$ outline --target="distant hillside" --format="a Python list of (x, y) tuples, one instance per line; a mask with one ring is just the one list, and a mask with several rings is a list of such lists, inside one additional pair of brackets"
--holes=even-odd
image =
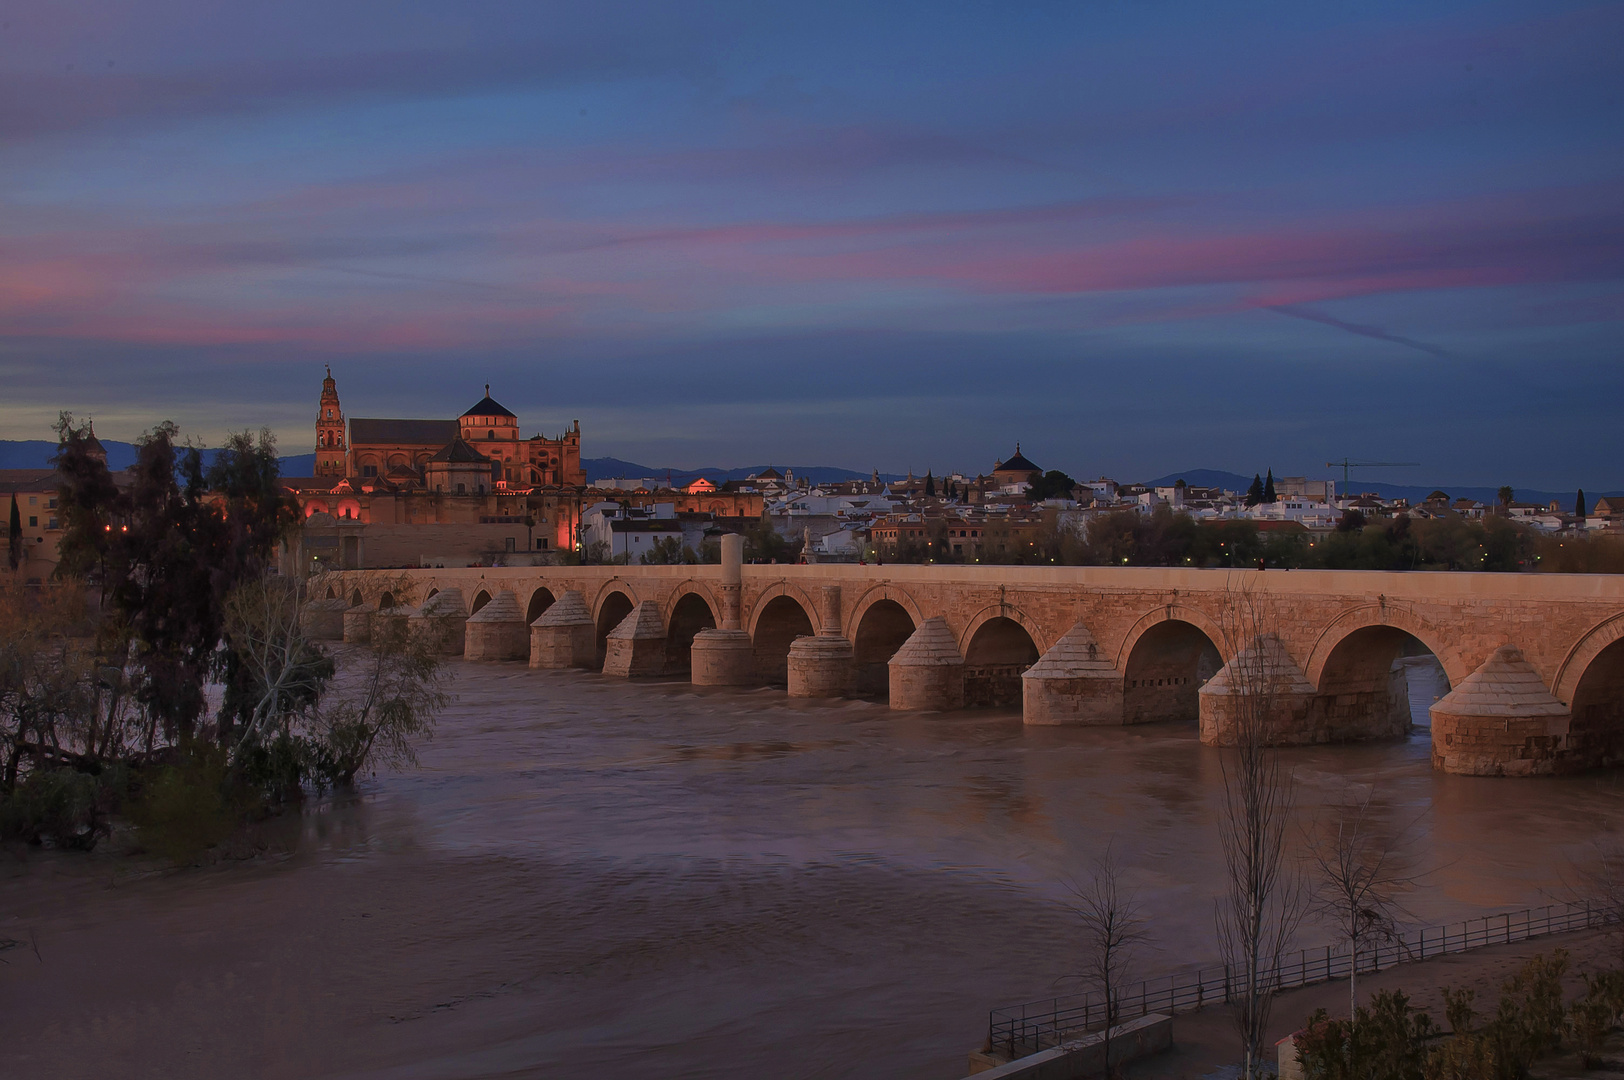
[[(48, 468), (57, 450), (57, 442), (42, 440), (0, 440), (0, 468)], [(102, 443), (108, 455), (108, 466), (116, 471), (128, 467), (136, 461), (136, 451), (133, 444), (103, 438)], [(283, 476), (309, 476), (314, 470), (315, 454), (284, 456), (280, 458)]]
[[(1350, 483), (1356, 493), (1370, 492), (1386, 499), (1404, 498), (1413, 504), (1423, 501), (1435, 490), (1442, 490), (1453, 499), (1464, 497), (1490, 505), (1498, 499), (1498, 488), (1441, 484), (1435, 485), (1402, 485), (1360, 482), (1356, 477)], [(1149, 486), (1169, 486), (1182, 478), (1190, 485), (1200, 487), (1217, 487), (1244, 493), (1253, 478), (1222, 471), (1197, 469), (1167, 475), (1145, 483)], [(1546, 505), (1555, 500), (1565, 511), (1572, 512), (1576, 491), (1554, 492), (1531, 489), (1514, 489), (1515, 501)], [(1586, 499), (1592, 505), (1598, 497), (1624, 494), (1615, 490), (1586, 491)]]
[[(727, 469), (719, 467), (686, 470), (647, 466), (611, 457), (582, 460), (588, 483), (604, 479), (657, 477), (663, 480), (669, 475), (672, 485), (682, 486), (702, 476), (718, 483), (728, 480), (741, 480), (769, 468), (765, 464)], [(829, 483), (852, 480), (868, 480), (873, 475), (835, 467), (782, 465), (773, 466), (780, 473), (792, 471), (796, 478), (807, 478), (816, 483)], [(881, 473), (881, 480), (901, 479), (901, 475)]]

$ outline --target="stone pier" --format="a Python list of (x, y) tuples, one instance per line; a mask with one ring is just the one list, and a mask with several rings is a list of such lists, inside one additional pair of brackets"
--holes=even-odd
[(445, 655), (462, 655), (465, 647), (467, 622), (469, 615), (462, 589), (451, 587), (438, 592), (426, 600), (423, 605), (408, 617), (409, 631), (415, 640), (429, 641), (435, 651)]
[(607, 649), (603, 671), (605, 675), (625, 678), (657, 676), (664, 673), (666, 650), (666, 634), (657, 606), (650, 601), (640, 603), (607, 635)]
[(820, 624), (816, 636), (800, 637), (791, 643), (788, 658), (788, 695), (792, 697), (838, 697), (846, 693), (850, 687), (854, 671), (854, 652), (852, 643), (843, 636), (841, 612), (841, 588), (837, 585), (826, 585), (821, 589)]
[(889, 662), (890, 709), (903, 711), (950, 710), (962, 708), (964, 701), (964, 659), (945, 620), (939, 616), (925, 619)]
[(351, 607), (345, 599), (319, 599), (307, 601), (303, 606), (300, 613), (301, 630), (306, 637), (315, 640), (342, 641), (344, 634), (344, 613)]
[(1078, 622), (1060, 638), (1050, 650), (1022, 675), (1024, 723), (1037, 726), (1080, 725), (1121, 725), (1124, 721), (1123, 694), (1123, 676), (1103, 654), (1093, 636), (1082, 622)]
[(1252, 644), (1238, 653), (1198, 690), (1201, 741), (1210, 745), (1235, 746), (1239, 733), (1261, 727), (1266, 745), (1298, 745), (1322, 741), (1307, 720), (1314, 703), (1315, 691), (1276, 635), (1271, 634), (1255, 639)]
[(567, 590), (531, 624), (529, 667), (542, 669), (592, 668), (595, 658), (595, 624), (580, 590)]
[(469, 660), (488, 661), (514, 661), (527, 659), (530, 646), (530, 633), (515, 593), (510, 590), (501, 590), (477, 612), (470, 616), (466, 625), (465, 658)]
[(718, 627), (700, 631), (695, 635), (690, 649), (691, 681), (694, 685), (721, 686), (745, 686), (754, 683), (753, 644), (749, 634), (743, 630), (741, 611), (743, 537), (735, 533), (721, 536), (722, 579), (718, 591), (720, 614)]
[(1444, 772), (1471, 775), (1514, 776), (1541, 775), (1565, 771), (1581, 763), (1565, 761), (1561, 752), (1571, 727), (1571, 710), (1547, 691), (1538, 673), (1517, 648), (1508, 644), (1496, 649), (1488, 660), (1431, 708), (1433, 765)]
[(367, 644), (371, 641), (372, 619), (377, 610), (377, 605), (370, 603), (364, 603), (348, 608), (343, 615), (343, 641), (347, 644)]

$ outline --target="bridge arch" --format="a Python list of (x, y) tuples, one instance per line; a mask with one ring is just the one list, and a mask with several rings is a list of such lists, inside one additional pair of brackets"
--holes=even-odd
[[(1448, 639), (1438, 628), (1403, 605), (1384, 603), (1363, 605), (1343, 611), (1320, 632), (1303, 667), (1304, 676), (1322, 693), (1328, 692), (1324, 681), (1326, 670), (1338, 648), (1351, 638), (1350, 647), (1361, 643), (1355, 636), (1370, 629), (1391, 628), (1415, 638), (1431, 652), (1443, 668), (1451, 687), (1457, 686), (1473, 671), (1473, 666), (1463, 659), (1458, 651), (1445, 643)], [(1364, 635), (1370, 641), (1380, 640), (1379, 635)]]
[(1021, 676), (1042, 655), (1041, 632), (1026, 615), (1010, 605), (1000, 604), (983, 609), (972, 618), (961, 638), (960, 653), (965, 659), (964, 686), (965, 704), (1004, 707), (1020, 704), (1023, 694)]
[(532, 623), (542, 614), (556, 602), (556, 596), (547, 586), (537, 586), (531, 594), (528, 600), (526, 610), (526, 623)]
[(1118, 670), (1125, 671), (1129, 658), (1142, 638), (1157, 625), (1167, 622), (1180, 622), (1188, 624), (1199, 630), (1216, 648), (1223, 662), (1227, 662), (1232, 651), (1222, 627), (1204, 612), (1189, 606), (1172, 603), (1159, 606), (1143, 615), (1130, 627), (1119, 648), (1115, 662)]
[(689, 578), (677, 584), (668, 595), (664, 605), (663, 613), (667, 626), (671, 625), (672, 619), (679, 605), (689, 596), (695, 596), (703, 603), (715, 620), (720, 609), (720, 605), (709, 584), (699, 579)]
[(1570, 654), (1570, 658), (1583, 662), (1565, 664), (1558, 684), (1571, 683), (1570, 697), (1562, 698), (1570, 707), (1569, 749), (1577, 762), (1586, 765), (1616, 765), (1624, 763), (1624, 614), (1608, 620), (1589, 634)]
[(386, 590), (380, 594), (378, 604), (379, 610), (388, 610), (393, 609), (396, 605), (396, 599), (391, 591)]
[(1141, 617), (1123, 641), (1117, 666), (1123, 674), (1123, 723), (1134, 723), (1170, 720), (1195, 723), (1199, 717), (1199, 688), (1229, 660), (1227, 637), (1220, 626), (1203, 612), (1187, 606), (1167, 604)]
[(604, 585), (596, 598), (594, 612), (596, 657), (595, 668), (601, 670), (607, 654), (607, 637), (635, 608), (637, 603), (634, 591), (617, 577)]
[(1572, 706), (1580, 683), (1596, 660), (1616, 642), (1624, 638), (1624, 612), (1607, 618), (1585, 632), (1567, 652), (1557, 669), (1552, 682), (1552, 693), (1559, 700)]
[(623, 578), (616, 576), (603, 583), (591, 599), (590, 606), (595, 619), (601, 611), (603, 606), (611, 595), (617, 592), (624, 594), (633, 607), (641, 600), (631, 582)]
[(364, 597), (362, 591), (358, 588), (353, 590), (348, 602), (352, 607), (360, 605), (364, 603)]
[(691, 671), (691, 649), (694, 638), (699, 632), (717, 627), (717, 606), (709, 594), (709, 590), (697, 582), (687, 581), (679, 585), (673, 592), (667, 604), (664, 621), (667, 628), (666, 669), (668, 673)]
[(750, 629), (756, 678), (773, 686), (787, 684), (789, 648), (796, 637), (813, 635), (815, 631), (812, 612), (816, 609), (804, 600), (798, 589), (783, 589), (769, 596), (765, 595), (753, 605)]
[(775, 599), (785, 597), (791, 599), (805, 614), (816, 630), (819, 606), (806, 591), (785, 581), (777, 581), (767, 588), (756, 597), (751, 605), (749, 621), (746, 627), (752, 638), (756, 636), (757, 627), (762, 616)]
[(854, 671), (853, 688), (857, 693), (887, 694), (889, 690), (889, 660), (914, 632), (923, 619), (917, 606), (906, 593), (881, 587), (867, 592), (845, 622), (847, 635), (854, 648)]
[(476, 613), (489, 603), (493, 599), (487, 587), (482, 586), (478, 590), (475, 595), (469, 609), (470, 614)]

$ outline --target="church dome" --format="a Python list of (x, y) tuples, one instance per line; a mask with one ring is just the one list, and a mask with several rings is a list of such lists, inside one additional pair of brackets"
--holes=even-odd
[(462, 417), (477, 416), (491, 416), (517, 419), (517, 415), (495, 401), (490, 395), (490, 386), (486, 384), (486, 393), (483, 398), (464, 413)]

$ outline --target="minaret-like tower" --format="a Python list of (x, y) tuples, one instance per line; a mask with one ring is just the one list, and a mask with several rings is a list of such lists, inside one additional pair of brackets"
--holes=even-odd
[(343, 478), (346, 474), (347, 443), (345, 433), (345, 422), (335, 384), (329, 365), (324, 379), (316, 428), (316, 453), (315, 476), (321, 477)]

